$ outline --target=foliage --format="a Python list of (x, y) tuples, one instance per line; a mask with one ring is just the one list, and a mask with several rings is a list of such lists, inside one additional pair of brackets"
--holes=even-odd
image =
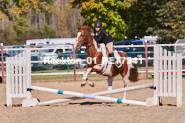
[[(74, 7), (78, 6), (82, 11), (82, 15), (87, 19), (85, 23), (86, 24), (93, 28), (93, 23), (97, 20), (99, 20), (103, 22), (103, 28), (106, 32), (107, 33), (113, 36), (114, 39), (117, 40), (123, 39), (124, 35), (125, 26), (125, 22), (122, 16), (121, 15), (122, 12), (127, 9), (131, 6), (133, 0), (125, 0), (123, 1), (119, 0), (113, 1), (115, 0), (106, 0), (102, 1), (92, 0), (71, 0), (72, 6), (73, 7)], [(71, 5), (68, 5), (68, 9), (70, 6)]]
[(156, 19), (158, 23), (157, 25), (148, 28), (148, 32), (150, 32), (154, 35), (158, 35), (159, 37), (158, 43), (174, 43), (177, 39), (181, 39), (185, 37), (185, 1), (183, 0), (168, 0), (168, 2), (166, 2), (163, 4), (162, 5), (158, 4), (159, 7), (158, 8), (156, 11), (157, 16), (158, 15)]
[(66, 14), (62, 11), (60, 11), (60, 15), (59, 18), (60, 16), (59, 21), (58, 26), (59, 24), (58, 28), (62, 30), (66, 30), (67, 29), (67, 25)]
[(157, 16), (156, 11), (157, 7), (158, 7), (156, 3), (161, 3), (160, 0), (138, 0), (133, 2), (131, 7), (123, 12), (122, 15), (124, 18), (126, 24), (125, 35), (126, 35), (128, 39), (135, 39), (135, 37), (140, 38), (141, 38), (147, 35), (149, 35), (152, 33), (145, 31), (149, 28), (147, 27), (151, 27), (157, 25), (157, 21), (156, 18)]
[(53, 7), (47, 4), (45, 3), (47, 2), (41, 2), (38, 0), (0, 0), (0, 20), (6, 18), (10, 19), (8, 20), (13, 20), (14, 18), (15, 17), (19, 15), (20, 16), (25, 16), (32, 11), (35, 11), (37, 13), (41, 11), (45, 11), (50, 12), (52, 11)]
[(54, 28), (50, 26), (46, 25), (45, 26), (37, 31), (37, 36), (40, 38), (55, 38), (56, 36), (56, 32)]
[(127, 10), (123, 13), (124, 18), (126, 25), (126, 30), (125, 34), (127, 35), (128, 39), (134, 39), (136, 35), (138, 39), (144, 37), (142, 36), (151, 35), (158, 35), (158, 43), (174, 43), (177, 39), (185, 37), (185, 19), (184, 21), (185, 15), (185, 1), (181, 0), (168, 0), (164, 1), (158, 0), (138, 0), (134, 2), (133, 2), (132, 6)]
[(14, 22), (13, 23), (13, 28), (15, 31), (18, 37), (19, 36), (20, 38), (24, 33), (25, 35), (25, 31), (26, 33), (29, 29), (27, 21), (28, 20), (22, 17), (16, 17)]
[(0, 37), (0, 42), (4, 44), (5, 45), (11, 45), (15, 43), (15, 40), (17, 36), (15, 31), (13, 30), (11, 26), (7, 26), (7, 28), (6, 26), (4, 31), (2, 30), (0, 30), (0, 35), (1, 39)]
[(37, 31), (36, 33), (34, 30), (30, 30), (24, 34), (20, 37), (17, 37), (16, 40), (19, 44), (22, 43), (20, 44), (25, 44), (26, 39), (27, 40), (34, 39), (39, 39), (39, 37), (35, 35), (37, 35)]

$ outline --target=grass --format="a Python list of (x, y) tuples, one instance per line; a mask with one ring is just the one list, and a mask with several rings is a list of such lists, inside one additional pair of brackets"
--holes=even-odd
[[(47, 70), (41, 67), (36, 68), (32, 68), (32, 73), (49, 73), (62, 72), (68, 72), (67, 69), (63, 70), (60, 68), (56, 66), (57, 67), (55, 67), (51, 70)], [(76, 69), (76, 71), (85, 71), (85, 68), (81, 69)], [(69, 72), (73, 72), (74, 71), (71, 67), (69, 70)]]
[[(66, 68), (65, 70), (61, 68), (59, 67), (61, 66), (53, 66), (55, 67), (51, 70), (47, 70), (41, 67), (33, 68), (32, 69), (32, 73), (49, 73), (62, 72), (68, 72)], [(76, 69), (76, 71), (85, 71), (85, 68), (81, 69)], [(70, 67), (69, 72), (73, 72), (74, 70), (75, 69), (71, 68)], [(139, 67), (139, 69), (145, 70), (147, 68), (143, 67)], [(148, 69), (153, 69), (153, 66), (148, 66)], [(67, 69), (67, 66), (66, 67)]]
[[(70, 74), (66, 74), (68, 75), (43, 75), (35, 76), (31, 76), (32, 78), (32, 80), (42, 80), (57, 79), (63, 79), (74, 78), (74, 75)], [(97, 74), (89, 74), (88, 77), (101, 77), (101, 75)], [(81, 74), (77, 74), (76, 77), (83, 77), (83, 75)], [(138, 75), (145, 75), (145, 73), (141, 73)], [(152, 73), (149, 73), (149, 77), (150, 75)], [(122, 76), (120, 74), (117, 76)]]
[[(38, 75), (40, 76), (32, 76), (32, 80), (42, 80), (55, 79), (62, 79), (73, 78), (74, 76), (75, 75), (42, 75), (44, 76), (40, 75), (42, 76)], [(96, 74), (91, 74), (87, 76), (90, 77), (97, 77), (101, 75)], [(82, 74), (78, 74), (77, 76), (76, 74), (76, 77), (83, 77), (83, 75)]]

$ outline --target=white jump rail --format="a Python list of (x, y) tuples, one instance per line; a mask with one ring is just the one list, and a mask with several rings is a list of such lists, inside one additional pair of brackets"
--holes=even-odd
[[(100, 96), (113, 94), (118, 93), (129, 91), (133, 91), (143, 89), (149, 88), (153, 88), (153, 83), (149, 83), (151, 84), (147, 84), (135, 86), (123, 88), (111, 90), (112, 91), (104, 91), (90, 94), (93, 95)], [(61, 99), (51, 100), (49, 101), (39, 102), (37, 105), (41, 106), (46, 105), (54, 104), (59, 103), (71, 101), (81, 99), (83, 98), (75, 97), (69, 97), (71, 98)]]
[[(66, 91), (55, 89), (48, 88), (35, 86), (31, 86), (29, 89), (40, 91), (48, 92), (53, 93), (66, 95), (78, 97), (83, 98), (85, 98), (99, 100), (113, 102), (117, 103), (121, 103), (133, 105), (147, 106), (147, 102), (136, 101), (132, 100), (123, 99), (108, 97), (100, 96), (89, 94), (85, 94), (76, 92)], [(31, 99), (27, 99), (23, 100), (23, 104), (21, 105), (24, 107), (35, 106), (39, 103), (34, 100), (37, 100), (33, 98)], [(32, 105), (31, 103), (32, 101)], [(29, 106), (28, 104), (29, 102)]]

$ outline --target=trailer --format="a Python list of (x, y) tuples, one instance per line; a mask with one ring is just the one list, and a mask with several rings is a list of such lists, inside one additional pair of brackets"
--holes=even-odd
[(76, 40), (76, 38), (53, 38), (49, 39), (36, 39), (26, 40), (26, 45), (32, 46), (36, 46), (46, 44), (74, 44)]

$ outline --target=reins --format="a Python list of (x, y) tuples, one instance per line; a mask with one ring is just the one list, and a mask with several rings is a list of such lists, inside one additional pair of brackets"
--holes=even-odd
[[(82, 44), (80, 41), (81, 47), (83, 45), (86, 37), (87, 35), (87, 42), (88, 40), (87, 32), (85, 30), (85, 38), (83, 34), (82, 37), (84, 37)], [(87, 48), (87, 50), (90, 49), (88, 48), (94, 45), (94, 43), (90, 45), (85, 45)], [(97, 51), (96, 49), (92, 57), (93, 58)]]

